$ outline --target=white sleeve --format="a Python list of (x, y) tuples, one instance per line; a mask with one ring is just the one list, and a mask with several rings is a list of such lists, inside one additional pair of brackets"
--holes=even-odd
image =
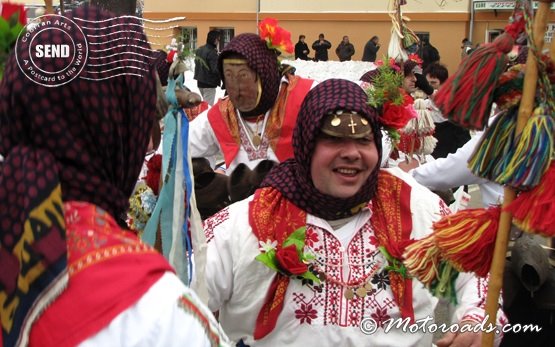
[[(452, 311), (451, 322), (456, 323), (464, 321), (468, 321), (485, 324), (485, 305), (488, 287), (487, 284), (490, 278), (480, 278), (471, 273), (460, 273), (457, 278), (455, 284), (457, 299), (457, 304)], [(508, 323), (508, 319), (501, 309), (502, 305), (502, 300), (500, 295), (499, 308), (497, 312), (496, 321), (497, 328), (501, 331), (501, 327)], [(502, 334), (496, 334), (494, 346), (498, 346), (501, 342)]]
[(228, 218), (237, 215), (230, 212), (230, 208), (236, 206), (236, 204), (224, 209), (208, 219), (204, 223), (204, 228), (208, 244), (207, 247), (206, 265), (205, 272), (206, 284), (209, 296), (208, 303), (208, 307), (214, 312), (219, 310), (223, 304), (231, 298), (233, 286), (233, 268), (234, 264), (233, 253), (233, 228), (235, 223)]
[(135, 347), (212, 346), (229, 346), (230, 344), (225, 334), (211, 313), (200, 301), (192, 290), (188, 288), (171, 272), (167, 272), (143, 295), (139, 301), (112, 320), (109, 325), (96, 334), (81, 343), (79, 347), (131, 346)]
[[(208, 110), (203, 112), (192, 121), (190, 122), (189, 129), (189, 142), (188, 140), (190, 154), (192, 158), (203, 157), (211, 157), (222, 152), (221, 151), (217, 139), (208, 119)], [(218, 107), (218, 103), (212, 107)]]
[(487, 180), (476, 176), (470, 171), (467, 163), (480, 139), (482, 132), (471, 138), (468, 142), (454, 153), (450, 154), (445, 158), (440, 158), (422, 165), (410, 171), (416, 181), (432, 190), (442, 190), (470, 184), (480, 184), (487, 183)]

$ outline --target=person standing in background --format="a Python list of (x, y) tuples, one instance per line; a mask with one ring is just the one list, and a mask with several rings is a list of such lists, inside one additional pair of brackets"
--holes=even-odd
[(342, 40), (338, 46), (335, 51), (341, 62), (346, 61), (350, 61), (355, 52), (355, 49), (352, 43), (349, 42), (349, 38), (348, 36), (344, 36)]
[(379, 41), (379, 37), (377, 36), (373, 36), (366, 44), (364, 48), (363, 56), (362, 61), (369, 62), (375, 62), (378, 50), (379, 50), (380, 46)]
[(438, 51), (429, 41), (429, 39), (422, 39), (420, 49), (419, 55), (422, 59), (423, 61), (422, 65), (422, 69), (426, 69), (428, 65), (432, 64), (433, 63), (438, 63), (440, 60), (440, 56)]
[(216, 87), (220, 86), (221, 81), (218, 66), (218, 52), (217, 48), (222, 34), (216, 30), (211, 30), (207, 35), (206, 44), (200, 47), (196, 52), (196, 61), (194, 75), (194, 79), (197, 80), (197, 85), (204, 100), (206, 100), (211, 107), (214, 103), (216, 92)]
[[(428, 108), (431, 110), (431, 114), (434, 121), (435, 127), (434, 137), (438, 140), (437, 144), (431, 155), (436, 159), (441, 158), (445, 158), (449, 153), (454, 153), (461, 147), (471, 139), (470, 134), (468, 130), (454, 123), (447, 120), (436, 107), (430, 99)], [(431, 86), (437, 91), (448, 78), (448, 71), (446, 67), (438, 63), (432, 63), (426, 68), (423, 73)]]
[(331, 43), (327, 40), (326, 41), (323, 33), (322, 33), (320, 34), (319, 35), (319, 39), (315, 41), (312, 45), (312, 49), (315, 50), (315, 60), (318, 61), (328, 61), (328, 50), (332, 47)]
[(296, 43), (295, 48), (295, 59), (305, 60), (309, 60), (311, 59), (307, 56), (310, 52), (308, 46), (305, 41), (306, 36), (304, 35), (300, 35), (299, 37), (299, 41)]

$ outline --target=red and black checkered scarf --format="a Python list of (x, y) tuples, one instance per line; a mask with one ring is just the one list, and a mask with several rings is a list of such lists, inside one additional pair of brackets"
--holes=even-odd
[(218, 60), (219, 69), (222, 80), (224, 80), (223, 69), (223, 60), (227, 57), (234, 54), (238, 54), (244, 57), (247, 61), (248, 66), (257, 73), (257, 77), (261, 79), (262, 93), (259, 103), (253, 110), (246, 112), (241, 112), (242, 117), (254, 117), (266, 113), (275, 103), (279, 91), (280, 77), (277, 56), (274, 50), (268, 48), (265, 41), (261, 39), (258, 35), (250, 33), (244, 33), (235, 37), (229, 42), (221, 53)]
[(327, 220), (335, 220), (353, 215), (356, 211), (357, 206), (366, 205), (375, 195), (377, 188), (377, 181), (379, 165), (373, 171), (366, 182), (354, 196), (347, 198), (338, 198), (323, 193), (316, 189), (311, 178), (311, 162), (318, 137), (321, 132), (322, 122), (327, 113), (337, 110), (355, 111), (364, 116), (370, 123), (380, 158), (378, 163), (381, 161), (381, 136), (380, 125), (374, 109), (367, 105), (367, 96), (360, 86), (353, 82), (339, 79), (329, 79), (319, 84), (308, 93), (301, 106), (293, 136), (294, 158), (283, 162), (272, 170), (262, 183), (262, 187), (274, 187), (285, 197), (300, 208), (311, 214)]
[[(63, 201), (85, 201), (101, 207), (121, 223), (128, 206), (128, 199), (133, 190), (143, 162), (155, 114), (156, 96), (154, 68), (151, 57), (152, 52), (143, 32), (141, 22), (131, 18), (122, 18), (105, 21), (115, 15), (92, 7), (83, 7), (65, 15), (81, 27), (87, 39), (89, 56), (80, 75), (68, 83), (55, 87), (42, 86), (27, 78), (17, 64), (15, 56), (22, 60), (29, 59), (29, 47), (19, 44), (9, 58), (0, 87), (0, 152), (5, 158), (0, 174), (0, 290), (8, 301), (18, 300), (17, 310), (10, 313), (14, 328), (10, 333), (3, 329), (4, 343), (12, 344), (29, 310), (65, 272), (67, 264)], [(34, 43), (60, 43), (67, 39), (67, 34), (59, 30), (44, 30), (57, 24), (52, 21), (44, 25), (34, 39)], [(18, 276), (40, 265), (41, 271), (24, 292), (18, 285)], [(34, 59), (39, 68), (50, 71), (74, 56), (70, 54), (69, 58)], [(75, 41), (80, 33), (75, 29), (70, 35)], [(25, 244), (25, 252), (17, 250), (18, 244)]]

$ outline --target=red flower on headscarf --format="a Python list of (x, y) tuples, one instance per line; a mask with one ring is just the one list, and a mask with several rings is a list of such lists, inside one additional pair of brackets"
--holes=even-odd
[(1, 17), (5, 19), (5, 20), (9, 22), (10, 18), (17, 12), (19, 12), (18, 17), (18, 21), (21, 25), (25, 26), (27, 22), (26, 19), (26, 14), (24, 5), (20, 4), (16, 4), (8, 2), (3, 2), (1, 5)]
[(381, 121), (382, 124), (388, 127), (396, 129), (400, 129), (404, 127), (409, 121), (417, 116), (416, 112), (410, 106), (413, 101), (411, 96), (403, 92), (403, 104), (399, 105), (394, 104), (390, 101), (386, 101), (383, 106)]
[(290, 32), (284, 29), (278, 25), (278, 21), (273, 18), (267, 18), (260, 22), (258, 27), (259, 29), (260, 37), (265, 40), (267, 44), (270, 49), (276, 49), (282, 52), (292, 53), (294, 49), (293, 44), (291, 40), (291, 36)]

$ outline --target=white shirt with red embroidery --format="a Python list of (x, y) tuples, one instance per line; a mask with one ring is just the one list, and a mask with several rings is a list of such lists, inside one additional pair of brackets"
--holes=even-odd
[[(226, 208), (205, 223), (208, 245), (206, 276), (210, 300), (207, 304), (212, 311), (219, 311), (219, 318), (224, 330), (233, 341), (243, 340), (248, 346), (282, 346), (286, 345), (309, 346), (431, 346), (433, 333), (425, 333), (420, 328), (416, 333), (404, 332), (396, 327), (384, 333), (388, 320), (400, 318), (400, 312), (394, 300), (385, 266), (385, 259), (378, 249), (378, 243), (370, 223), (371, 209), (363, 210), (337, 230), (333, 230), (327, 221), (312, 215), (307, 215), (307, 225), (305, 251), (314, 254), (316, 267), (325, 272), (327, 280), (320, 286), (303, 285), (301, 280), (293, 279), (289, 282), (282, 311), (272, 332), (262, 339), (255, 341), (252, 336), (256, 319), (265, 299), (267, 291), (275, 275), (274, 271), (255, 259), (260, 252), (259, 243), (248, 222), (248, 208), (251, 197)], [(409, 175), (396, 168), (387, 170), (403, 179), (412, 186), (411, 204), (413, 231), (411, 237), (418, 239), (430, 233), (432, 224), (450, 211), (437, 196), (419, 184)], [(453, 310), (452, 322), (465, 320), (482, 321), (487, 289), (486, 281), (462, 272), (456, 280), (458, 306)], [(438, 300), (418, 281), (413, 280), (413, 304), (416, 320), (432, 317)], [(343, 283), (355, 287), (369, 283), (373, 286), (365, 297), (345, 298)], [(371, 335), (364, 334), (359, 327), (365, 318), (373, 318), (379, 329)], [(506, 317), (500, 311), (498, 324), (505, 324)]]

